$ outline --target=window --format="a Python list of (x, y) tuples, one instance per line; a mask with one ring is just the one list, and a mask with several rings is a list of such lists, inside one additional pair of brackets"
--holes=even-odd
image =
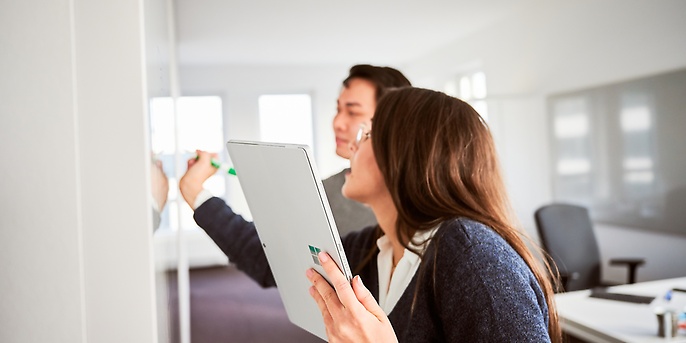
[[(167, 204), (161, 215), (160, 230), (194, 229), (198, 227), (192, 217), (192, 210), (186, 205), (179, 207), (177, 199), (179, 196), (177, 175), (182, 175), (185, 170), (187, 160), (195, 155), (195, 149), (217, 152), (223, 151), (223, 145), (225, 141), (223, 134), (222, 101), (220, 97), (214, 96), (200, 96), (196, 97), (179, 97), (176, 104), (177, 116), (174, 116), (174, 103), (172, 98), (165, 97), (152, 99), (150, 107), (152, 150), (156, 158), (162, 161), (164, 169), (169, 181), (169, 192)], [(208, 179), (204, 186), (213, 194), (220, 197), (224, 196), (226, 191), (225, 182), (225, 176), (216, 174)], [(175, 167), (181, 168), (180, 173), (176, 172)], [(223, 154), (219, 154), (219, 160)]]
[(288, 94), (286, 95), (263, 95), (259, 97), (260, 136), (262, 141), (288, 143), (306, 144), (313, 148), (313, 130), (311, 97), (307, 94)]
[(481, 71), (471, 72), (473, 73), (460, 74), (453, 80), (446, 82), (444, 90), (446, 94), (459, 98), (468, 103), (480, 114), (484, 121), (488, 121), (488, 109), (486, 101), (487, 93), (486, 79), (485, 74)]
[[(168, 201), (161, 215), (160, 230), (197, 229), (191, 208), (182, 201), (177, 200), (181, 195), (178, 190), (178, 178), (185, 172), (187, 160), (195, 156), (196, 149), (219, 153), (217, 158), (222, 162), (226, 155), (224, 146), (223, 107), (221, 98), (216, 96), (179, 97), (176, 102), (176, 117), (174, 113), (174, 100), (168, 97), (152, 98), (150, 108), (152, 150), (156, 158), (162, 161), (169, 183)], [(260, 140), (265, 141), (306, 144), (313, 147), (313, 130), (311, 96), (304, 94), (289, 94), (287, 95), (263, 95), (258, 98), (260, 125)], [(227, 198), (227, 184), (232, 190), (228, 201), (248, 219), (251, 217), (236, 178), (228, 178), (222, 174), (215, 174), (206, 181), (204, 185), (213, 195), (222, 198)]]

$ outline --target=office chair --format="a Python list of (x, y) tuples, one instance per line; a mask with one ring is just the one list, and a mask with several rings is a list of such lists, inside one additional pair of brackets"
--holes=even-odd
[[(551, 204), (539, 208), (534, 215), (537, 228), (541, 241), (541, 245), (548, 255), (549, 262), (554, 262), (560, 273), (561, 284), (563, 288), (556, 291), (571, 291), (606, 286), (601, 281), (601, 262), (599, 250), (588, 211), (585, 207), (566, 204)], [(628, 283), (635, 283), (636, 268), (645, 263), (644, 259), (638, 258), (610, 259), (610, 265), (626, 265), (628, 269)]]

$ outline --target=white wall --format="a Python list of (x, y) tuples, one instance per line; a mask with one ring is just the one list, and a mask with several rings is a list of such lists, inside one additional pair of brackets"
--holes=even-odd
[(142, 20), (142, 1), (102, 1), (96, 2), (80, 0), (53, 2), (23, 1), (3, 1), (0, 17), (0, 116), (0, 153), (3, 157), (0, 166), (0, 289), (0, 342), (153, 342), (157, 340), (151, 240), (151, 216), (147, 193), (150, 185), (146, 177), (148, 166), (145, 86)]
[[(404, 69), (422, 86), (441, 89), (445, 80), (457, 72), (475, 67), (480, 68), (486, 73), (489, 92), (489, 115), (514, 206), (524, 227), (535, 236), (533, 213), (538, 207), (551, 201), (550, 156), (544, 98), (551, 93), (588, 87), (640, 77), (686, 67), (686, 2), (675, 0), (651, 2), (632, 0), (586, 1), (565, 3), (540, 2), (536, 8), (522, 8), (520, 13), (495, 26), (472, 35), (409, 65)], [(637, 272), (639, 281), (686, 275), (686, 264), (675, 262), (686, 260), (686, 237), (598, 225), (596, 229), (602, 257), (606, 262), (610, 257), (629, 256), (647, 257), (648, 263)], [(626, 278), (621, 268), (606, 266), (603, 273), (606, 280), (620, 282)]]
[[(82, 223), (79, 213), (80, 200), (76, 143), (77, 139), (72, 68), (69, 7), (58, 3), (38, 5), (30, 2), (15, 1), (2, 7), (0, 18), (3, 51), (0, 55), (0, 98), (0, 112), (2, 123), (0, 130), (2, 160), (0, 178), (1, 187), (0, 198), (0, 286), (2, 302), (0, 309), (0, 342), (35, 342), (56, 340), (82, 343), (85, 338), (85, 312), (81, 234)], [(44, 323), (45, 330), (35, 330), (36, 323)], [(33, 166), (32, 160), (46, 167)]]

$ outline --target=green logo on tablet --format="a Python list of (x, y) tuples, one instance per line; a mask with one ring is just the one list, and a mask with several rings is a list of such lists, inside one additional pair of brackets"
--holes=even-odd
[(320, 265), (322, 265), (321, 264), (318, 257), (318, 253), (322, 251), (318, 248), (308, 244), (310, 252), (312, 256), (312, 258), (315, 264)]

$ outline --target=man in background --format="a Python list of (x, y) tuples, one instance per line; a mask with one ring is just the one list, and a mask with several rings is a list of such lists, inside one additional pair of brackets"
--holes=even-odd
[[(336, 139), (336, 155), (349, 160), (352, 154), (349, 146), (354, 140), (361, 124), (371, 130), (371, 121), (379, 98), (390, 88), (410, 86), (410, 81), (400, 72), (394, 68), (366, 65), (356, 65), (351, 68), (348, 76), (343, 82), (343, 86), (337, 102), (337, 113), (333, 121), (333, 127)], [(323, 183), (338, 230), (342, 236), (349, 232), (368, 226), (376, 224), (376, 219), (370, 209), (362, 204), (344, 197), (341, 192), (345, 179), (346, 169), (324, 180)]]

